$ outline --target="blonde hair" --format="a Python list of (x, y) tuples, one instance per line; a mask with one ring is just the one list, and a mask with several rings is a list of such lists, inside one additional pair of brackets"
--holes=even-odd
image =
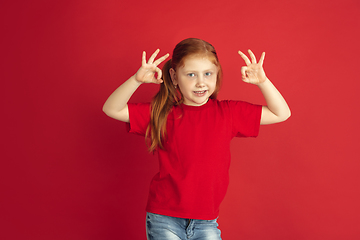
[(174, 87), (170, 74), (170, 69), (172, 68), (176, 70), (184, 65), (185, 57), (194, 56), (202, 56), (206, 57), (214, 63), (218, 68), (217, 80), (215, 90), (210, 97), (212, 99), (216, 99), (216, 98), (221, 86), (222, 76), (222, 69), (218, 59), (218, 57), (214, 47), (209, 43), (203, 40), (195, 38), (188, 38), (177, 44), (173, 51), (172, 59), (168, 60), (163, 67), (162, 71), (163, 75), (163, 81), (158, 92), (154, 97), (151, 103), (151, 113), (150, 122), (146, 132), (146, 139), (149, 139), (148, 149), (151, 152), (155, 151), (157, 147), (164, 150), (163, 141), (167, 137), (166, 126), (167, 117), (173, 106), (180, 105), (183, 101), (182, 92)]

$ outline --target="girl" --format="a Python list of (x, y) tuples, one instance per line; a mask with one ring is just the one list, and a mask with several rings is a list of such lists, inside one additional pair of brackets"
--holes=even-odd
[[(171, 59), (166, 62), (162, 71), (157, 66), (169, 57), (169, 53), (156, 60), (159, 50), (155, 51), (146, 62), (146, 52), (142, 56), (142, 64), (139, 70), (110, 95), (103, 107), (103, 111), (110, 117), (127, 123), (128, 131), (145, 136), (150, 151), (157, 151), (160, 164), (159, 171), (154, 177), (151, 183), (147, 207), (147, 214), (146, 223), (148, 239), (212, 239), (216, 240), (221, 239), (217, 221), (219, 206), (225, 195), (228, 186), (230, 158), (230, 140), (234, 137), (257, 137), (260, 124), (271, 124), (285, 121), (290, 115), (290, 110), (285, 100), (266, 76), (262, 66), (264, 61), (265, 53), (262, 54), (258, 63), (253, 53), (249, 50), (250, 60), (246, 55), (239, 51), (246, 64), (241, 70), (243, 81), (257, 85), (264, 96), (267, 106), (255, 105), (240, 101), (217, 101), (216, 97), (220, 87), (222, 78), (222, 69), (215, 50), (211, 44), (199, 39), (190, 38), (182, 41), (176, 45)], [(160, 84), (160, 90), (150, 103), (128, 104), (129, 99), (139, 86), (144, 83), (153, 83)]]

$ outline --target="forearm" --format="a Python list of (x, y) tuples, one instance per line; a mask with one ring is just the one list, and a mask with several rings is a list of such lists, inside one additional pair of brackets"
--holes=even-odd
[(268, 78), (265, 79), (267, 80), (262, 83), (258, 84), (258, 86), (264, 97), (267, 105), (263, 109), (262, 124), (268, 124), (285, 121), (286, 119), (290, 117), (291, 113), (287, 103), (281, 94), (272, 83)]
[[(103, 106), (103, 111), (109, 116), (115, 118), (117, 118), (113, 116), (116, 116), (119, 112), (124, 111), (130, 98), (133, 94), (138, 88), (141, 84), (141, 83), (136, 80), (134, 76), (132, 76), (115, 90), (108, 98)], [(123, 119), (118, 119), (121, 120)]]

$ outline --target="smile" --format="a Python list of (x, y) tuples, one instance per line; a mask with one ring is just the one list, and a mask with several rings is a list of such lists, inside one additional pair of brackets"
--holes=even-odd
[(202, 94), (206, 92), (208, 90), (205, 90), (201, 91), (194, 91), (195, 94)]
[(202, 90), (204, 91), (193, 91), (195, 95), (195, 96), (200, 97), (202, 97), (206, 95), (207, 90)]

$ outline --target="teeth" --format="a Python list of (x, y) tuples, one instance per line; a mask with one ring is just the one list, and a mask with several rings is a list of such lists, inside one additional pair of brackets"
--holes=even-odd
[(205, 93), (206, 90), (202, 91), (193, 91), (196, 93)]

